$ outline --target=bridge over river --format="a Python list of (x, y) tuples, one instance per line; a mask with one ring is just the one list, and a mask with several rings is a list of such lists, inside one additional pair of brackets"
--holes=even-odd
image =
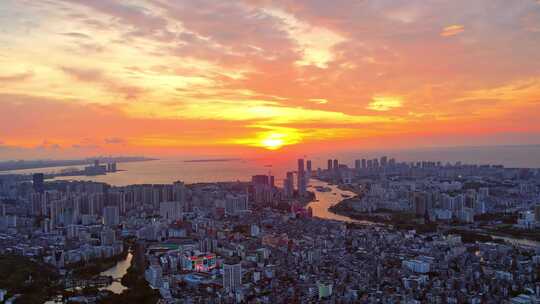
[[(79, 288), (94, 287), (99, 288), (108, 286), (112, 284), (115, 280), (112, 276), (100, 276), (90, 279), (80, 279), (68, 278), (64, 280), (64, 287), (67, 289)], [(117, 280), (119, 281), (119, 279), (116, 279)]]

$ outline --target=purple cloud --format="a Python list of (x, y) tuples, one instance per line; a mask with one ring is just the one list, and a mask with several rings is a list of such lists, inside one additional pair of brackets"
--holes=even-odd
[(60, 67), (61, 70), (68, 75), (79, 81), (97, 83), (101, 85), (106, 89), (112, 92), (118, 93), (123, 95), (127, 99), (135, 99), (145, 91), (141, 88), (136, 86), (122, 83), (112, 78), (107, 76), (103, 71), (96, 69), (92, 69), (69, 67)]

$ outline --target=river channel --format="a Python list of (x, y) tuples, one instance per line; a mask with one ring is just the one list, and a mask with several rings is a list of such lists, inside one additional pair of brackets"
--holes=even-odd
[[(347, 197), (352, 197), (356, 195), (354, 192), (339, 189), (337, 185), (332, 185), (320, 180), (315, 179), (311, 179), (309, 185), (310, 189), (309, 190), (315, 193), (316, 200), (309, 203), (306, 207), (311, 207), (313, 211), (313, 216), (325, 219), (349, 222), (369, 224), (373, 224), (374, 222), (357, 220), (346, 216), (339, 215), (329, 211), (329, 208), (335, 205)], [(320, 187), (327, 188), (330, 190), (325, 192), (317, 191), (315, 187)]]
[[(337, 185), (332, 185), (320, 180), (315, 179), (311, 179), (309, 184), (310, 188), (309, 190), (315, 192), (316, 200), (309, 203), (306, 207), (311, 207), (313, 211), (313, 216), (326, 219), (348, 222), (367, 224), (374, 224), (374, 222), (358, 220), (345, 216), (336, 214), (328, 210), (328, 209), (341, 201), (347, 197), (355, 196), (355, 193), (339, 189)], [(533, 247), (540, 247), (540, 242), (532, 240), (522, 239), (511, 237), (488, 234), (495, 239), (500, 239), (512, 244), (519, 245), (523, 245)], [(320, 187), (329, 188), (330, 191), (323, 192), (317, 191), (315, 187)]]
[(131, 261), (133, 257), (131, 252), (127, 254), (126, 258), (120, 261), (114, 266), (105, 271), (100, 273), (101, 276), (112, 276), (113, 280), (112, 284), (106, 287), (101, 288), (100, 290), (108, 290), (116, 294), (121, 293), (128, 288), (121, 284), (120, 280), (126, 273), (131, 264)]

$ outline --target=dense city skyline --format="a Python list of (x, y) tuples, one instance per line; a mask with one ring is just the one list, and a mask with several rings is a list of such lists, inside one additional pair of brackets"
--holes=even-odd
[[(98, 177), (120, 174), (115, 159), (94, 162), (65, 180), (44, 173), (0, 174), (0, 300), (9, 303), (47, 303), (81, 302), (101, 304), (112, 303), (181, 303), (185, 302), (256, 303), (489, 303), (534, 304), (540, 302), (540, 190), (540, 168), (509, 168), (499, 164), (466, 164), (461, 162), (429, 161), (406, 162), (384, 154), (374, 158), (356, 158), (352, 167), (339, 158), (326, 159), (324, 167), (315, 168), (310, 158), (300, 158), (284, 173), (256, 173), (246, 180), (213, 181), (219, 171), (239, 172), (233, 162), (221, 168), (212, 160), (213, 175), (196, 183), (183, 182), (189, 176), (176, 169), (173, 179), (163, 179), (165, 172), (141, 174), (133, 171), (141, 179), (126, 183), (113, 179), (110, 185)], [(193, 171), (204, 174), (203, 160), (194, 162)]]
[(540, 94), (540, 5), (538, 1), (359, 1), (139, 1), (20, 1), (6, 0), (0, 7), (0, 158), (65, 157), (116, 154), (170, 155), (204, 153), (253, 154), (271, 150), (292, 151), (327, 149), (345, 149), (353, 144), (369, 149), (540, 143), (540, 125), (537, 119)]

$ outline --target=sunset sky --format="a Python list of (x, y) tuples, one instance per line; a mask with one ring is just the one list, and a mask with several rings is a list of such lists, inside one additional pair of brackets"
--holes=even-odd
[(44, 157), (59, 158), (102, 154), (155, 156), (186, 154), (247, 154), (338, 149), (383, 149), (471, 145), (540, 144), (540, 1), (532, 0), (280, 0), (172, 1), (164, 0), (132, 1), (96, 0), (0, 0), (0, 159)]

